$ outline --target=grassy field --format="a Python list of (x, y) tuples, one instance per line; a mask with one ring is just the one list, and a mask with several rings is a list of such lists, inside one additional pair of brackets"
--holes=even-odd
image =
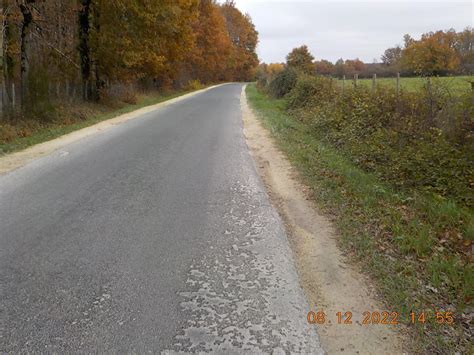
[[(436, 77), (431, 79), (434, 83), (438, 83), (442, 85), (452, 92), (454, 94), (460, 94), (471, 91), (471, 86), (470, 82), (474, 80), (474, 76), (458, 76), (454, 77)], [(405, 78), (401, 77), (400, 84), (402, 90), (411, 91), (419, 91), (427, 82), (426, 78)], [(396, 78), (377, 78), (377, 85), (384, 86), (396, 87)], [(358, 85), (369, 88), (372, 88), (372, 79), (358, 79)], [(346, 79), (345, 85), (353, 85), (353, 80)], [(339, 80), (339, 84), (342, 88), (342, 80)]]
[[(311, 190), (312, 199), (329, 215), (333, 216), (340, 235), (339, 241), (342, 248), (375, 281), (377, 292), (383, 296), (387, 309), (398, 311), (413, 336), (412, 350), (417, 353), (473, 353), (472, 340), (468, 327), (468, 307), (474, 287), (472, 264), (461, 260), (461, 256), (444, 247), (442, 242), (428, 245), (432, 252), (425, 257), (418, 257), (411, 251), (425, 246), (432, 232), (436, 235), (451, 225), (456, 226), (462, 216), (474, 223), (473, 215), (448, 201), (439, 201), (418, 193), (402, 192), (383, 182), (378, 178), (355, 165), (349, 158), (336, 149), (316, 138), (307, 125), (287, 113), (285, 99), (271, 99), (256, 89), (255, 85), (248, 85), (247, 92), (249, 101), (264, 125), (272, 134), (281, 148), (299, 172), (305, 183)], [(435, 314), (441, 312), (454, 311), (456, 321), (454, 325), (437, 324)], [(412, 311), (426, 314), (426, 323), (411, 324), (409, 315)]]
[[(15, 152), (46, 141), (51, 140), (74, 131), (91, 126), (95, 124), (138, 109), (163, 102), (188, 93), (195, 90), (184, 90), (167, 94), (157, 93), (153, 93), (145, 95), (138, 95), (136, 104), (124, 104), (119, 108), (112, 108), (101, 104), (87, 103), (82, 103), (75, 106), (65, 107), (61, 107), (61, 117), (57, 120), (51, 123), (42, 125), (32, 124), (26, 122), (25, 126), (13, 126), (0, 123), (0, 156), (9, 153)], [(19, 130), (12, 139), (6, 137), (12, 136), (7, 134), (7, 130)]]

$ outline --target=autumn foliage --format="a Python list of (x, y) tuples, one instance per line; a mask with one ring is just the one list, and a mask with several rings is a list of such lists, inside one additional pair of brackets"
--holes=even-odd
[(425, 33), (418, 42), (414, 40), (409, 42), (403, 51), (400, 59), (402, 66), (418, 74), (431, 75), (443, 74), (457, 70), (460, 64), (460, 57), (456, 51), (457, 34), (453, 31), (445, 32), (441, 31)]
[(17, 106), (26, 111), (38, 95), (36, 86), (28, 84), (41, 77), (42, 91), (50, 92), (60, 85), (81, 86), (79, 94), (86, 100), (100, 100), (103, 92), (112, 84), (132, 85), (161, 90), (187, 86), (189, 82), (211, 83), (225, 81), (247, 81), (253, 79), (259, 62), (256, 52), (258, 34), (249, 16), (241, 13), (232, 0), (219, 5), (215, 0), (168, 0), (162, 1), (116, 0), (2, 0), (3, 36), (3, 77), (7, 92), (5, 105), (13, 105), (14, 94), (8, 90), (14, 86), (21, 87), (21, 95), (17, 95)]
[[(474, 71), (474, 31), (470, 26), (459, 32), (452, 30), (430, 32), (423, 34), (418, 40), (407, 34), (403, 36), (403, 45), (399, 45), (386, 49), (381, 56), (381, 62), (365, 63), (358, 58), (352, 59), (339, 59), (333, 63), (324, 59), (316, 61), (306, 45), (295, 48), (288, 54), (286, 66), (308, 74), (316, 74), (341, 78), (345, 76), (350, 79), (356, 74), (361, 78), (371, 78), (375, 74), (380, 77), (394, 77), (399, 73), (403, 76), (434, 76), (457, 75), (472, 75)], [(261, 66), (260, 71), (265, 71), (266, 66)]]

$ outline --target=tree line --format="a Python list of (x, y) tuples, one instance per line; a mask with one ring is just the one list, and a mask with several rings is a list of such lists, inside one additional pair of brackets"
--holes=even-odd
[[(358, 59), (339, 59), (334, 63), (324, 59), (315, 61), (307, 46), (296, 48), (288, 55), (288, 64), (301, 68), (308, 73), (316, 73), (321, 75), (337, 77), (352, 77), (355, 73), (362, 77), (370, 77), (374, 74), (383, 77), (392, 77), (399, 73), (405, 76), (472, 75), (474, 71), (474, 30), (470, 26), (459, 33), (454, 30), (430, 32), (422, 35), (420, 39), (416, 40), (409, 35), (405, 35), (403, 47), (399, 45), (387, 49), (381, 57), (381, 62), (365, 63)], [(276, 63), (262, 66), (261, 70), (266, 71), (282, 70), (285, 64)]]
[(2, 18), (2, 66), (4, 90), (4, 106), (12, 103), (15, 87), (20, 88), (17, 100), (20, 107), (27, 108), (40, 100), (55, 82), (80, 83), (83, 98), (89, 100), (100, 100), (105, 88), (112, 82), (129, 83), (139, 83), (147, 88), (160, 89), (179, 88), (191, 81), (197, 80), (204, 84), (223, 81), (245, 81), (252, 80), (259, 62), (256, 52), (258, 34), (250, 17), (240, 12), (232, 0), (219, 4), (214, 0), (162, 0), (158, 1), (116, 0), (3, 0), (1, 12)]

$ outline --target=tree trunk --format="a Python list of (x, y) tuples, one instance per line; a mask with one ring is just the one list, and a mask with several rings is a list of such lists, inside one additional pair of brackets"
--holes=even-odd
[(22, 19), (20, 33), (20, 76), (21, 90), (20, 103), (22, 108), (24, 107), (29, 93), (28, 88), (28, 78), (30, 66), (29, 60), (31, 48), (30, 42), (31, 40), (31, 25), (33, 21), (33, 17), (32, 10), (30, 5), (36, 1), (34, 0), (20, 1), (19, 7), (22, 15)]
[(83, 98), (86, 99), (91, 97), (90, 92), (90, 86), (88, 83), (91, 77), (91, 59), (90, 38), (91, 26), (90, 19), (90, 15), (92, 0), (80, 0), (81, 8), (79, 12), (79, 46), (78, 48), (80, 57), (81, 67), (81, 73), (83, 89)]
[(15, 77), (15, 59), (10, 48), (14, 41), (15, 29), (15, 25), (13, 19), (13, 0), (3, 0), (3, 41), (2, 45), (3, 59), (3, 75), (4, 83), (2, 99), (3, 108), (3, 112), (6, 113), (12, 108), (13, 101), (12, 103), (13, 96), (12, 87)]

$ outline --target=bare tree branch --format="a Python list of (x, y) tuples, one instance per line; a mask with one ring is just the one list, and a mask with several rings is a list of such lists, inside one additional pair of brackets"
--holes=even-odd
[(37, 38), (39, 39), (46, 45), (55, 51), (68, 61), (78, 69), (81, 69), (81, 67), (72, 59), (60, 50), (53, 45), (46, 41), (45, 39), (33, 32), (32, 34)]

